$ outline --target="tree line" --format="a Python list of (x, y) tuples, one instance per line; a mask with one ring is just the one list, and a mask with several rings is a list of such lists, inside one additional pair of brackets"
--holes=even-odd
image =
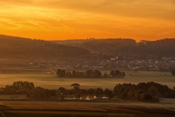
[(65, 89), (64, 87), (60, 87), (57, 89), (53, 90), (47, 89), (40, 87), (35, 87), (34, 83), (30, 82), (22, 81), (18, 81), (11, 84), (13, 85), (8, 85), (3, 88), (1, 88), (0, 93), (1, 95), (5, 94), (6, 95), (11, 95), (16, 94), (14, 95), (21, 94), (26, 95), (28, 98), (38, 100), (66, 100), (66, 97), (71, 96), (73, 97), (72, 100), (77, 99), (75, 100), (79, 100), (83, 97), (90, 97), (92, 101), (93, 100), (103, 99), (103, 97), (107, 97), (108, 100), (112, 100), (117, 98), (125, 100), (139, 101), (144, 102), (159, 102), (159, 98), (175, 98), (175, 86), (174, 89), (170, 89), (168, 86), (159, 84), (159, 83), (150, 82), (146, 83), (142, 83), (136, 84), (138, 85), (127, 83), (129, 84), (123, 83), (125, 84), (117, 84), (114, 88), (113, 90), (108, 89), (96, 88), (85, 89), (81, 89), (79, 85), (72, 85), (75, 86), (71, 89)]
[(159, 84), (160, 83), (149, 82), (147, 83), (139, 83), (138, 85), (130, 84), (131, 83), (127, 84), (119, 84), (114, 87), (114, 95), (121, 99), (128, 100), (134, 100), (148, 102), (158, 102), (160, 97), (167, 98), (175, 98), (175, 86), (174, 89), (170, 89), (168, 86)]
[(83, 42), (81, 47), (82, 47), (94, 53), (101, 53), (109, 55), (109, 54), (118, 56), (123, 57), (128, 57), (144, 59), (149, 58), (168, 57), (175, 57), (174, 51), (175, 49), (175, 40), (174, 38), (170, 39), (172, 38), (168, 39), (164, 39), (155, 41), (144, 41), (137, 43), (135, 40), (131, 39), (100, 39), (88, 40), (85, 42)]
[(58, 77), (63, 78), (121, 78), (125, 77), (125, 72), (121, 72), (120, 70), (113, 70), (109, 72), (111, 73), (104, 72), (103, 74), (102, 72), (98, 70), (94, 70), (80, 71), (72, 70), (74, 71), (67, 71), (63, 69), (58, 69), (56, 73)]
[(173, 76), (175, 76), (175, 66), (171, 67), (170, 66), (170, 71)]

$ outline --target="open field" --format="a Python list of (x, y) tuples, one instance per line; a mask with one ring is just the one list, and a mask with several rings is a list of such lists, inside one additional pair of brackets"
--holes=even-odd
[[(125, 103), (115, 102), (83, 102), (57, 101), (53, 102), (53, 101), (8, 101), (2, 101), (1, 103), (0, 101), (0, 105), (5, 105), (6, 109), (2, 111), (4, 115), (5, 114), (21, 115), (27, 117), (35, 116), (40, 115), (45, 117), (62, 115), (67, 116), (73, 115), (79, 117), (84, 115), (89, 116), (110, 117), (121, 116), (125, 117), (132, 116), (146, 117), (151, 116), (156, 117), (154, 116), (165, 117), (170, 117), (175, 114), (175, 105), (173, 104), (165, 104), (155, 103), (157, 104), (151, 103), (139, 103), (129, 102)], [(8, 107), (9, 109), (6, 108)]]
[(39, 86), (50, 89), (56, 89), (59, 87), (71, 88), (71, 86), (70, 85), (74, 83), (79, 83), (81, 86), (81, 88), (95, 88), (99, 87), (104, 88), (108, 88), (113, 89), (116, 84), (123, 83), (132, 83), (136, 84), (142, 82), (148, 82), (152, 81), (154, 82), (163, 84), (168, 86), (172, 89), (175, 85), (175, 77), (174, 77), (168, 72), (148, 72), (142, 71), (138, 72), (132, 71), (127, 71), (126, 73), (126, 77), (124, 78), (57, 78), (56, 75), (52, 74), (0, 74), (0, 87), (4, 87), (5, 85), (9, 85), (13, 83), (15, 81), (19, 81), (19, 80), (23, 81), (27, 81), (34, 82), (35, 86)]
[(20, 73), (25, 74), (35, 74), (39, 73), (41, 74), (48, 73), (51, 71), (48, 68), (36, 65), (33, 65), (33, 62), (30, 60), (18, 59), (4, 58), (0, 58), (0, 74), (22, 74)]

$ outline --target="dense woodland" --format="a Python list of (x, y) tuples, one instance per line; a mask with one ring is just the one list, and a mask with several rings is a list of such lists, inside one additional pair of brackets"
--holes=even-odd
[(54, 41), (51, 42), (47, 41), (31, 39), (16, 37), (1, 35), (0, 36), (0, 57), (13, 57), (34, 58), (42, 58), (47, 59), (64, 58), (68, 57), (74, 59), (78, 57), (83, 57), (85, 58), (92, 55), (91, 53), (103, 54), (124, 57), (142, 58), (167, 57), (175, 57), (174, 51), (175, 49), (175, 39), (164, 39), (156, 41), (144, 41), (137, 43), (135, 40), (131, 39), (98, 39), (80, 40)]
[(61, 78), (121, 78), (125, 77), (125, 72), (122, 72), (118, 70), (113, 70), (109, 72), (111, 73), (105, 73), (107, 72), (102, 73), (102, 72), (98, 70), (94, 70), (80, 71), (72, 70), (74, 71), (67, 71), (63, 69), (58, 69), (57, 72), (57, 76)]
[[(117, 84), (114, 88), (113, 90), (98, 88), (92, 89), (94, 88), (86, 89), (81, 89), (79, 84), (74, 84), (71, 86), (75, 86), (71, 89), (66, 89), (63, 87), (58, 88), (57, 90), (53, 90), (45, 89), (41, 87), (35, 87), (34, 83), (30, 82), (21, 81), (17, 81), (12, 84), (13, 85), (8, 85), (3, 88), (1, 88), (0, 93), (0, 95), (13, 95), (13, 94), (17, 95), (17, 94), (21, 95), (21, 94), (25, 95), (29, 98), (31, 99), (42, 100), (63, 100), (68, 96), (73, 96), (72, 100), (77, 99), (75, 100), (80, 100), (80, 98), (85, 97), (92, 97), (90, 100), (95, 100), (104, 99), (101, 97), (108, 97), (105, 99), (112, 100), (118, 99), (135, 101), (150, 102), (159, 102), (159, 98), (175, 98), (175, 86), (174, 89), (171, 89), (167, 86), (152, 82), (144, 83), (139, 83), (138, 85), (130, 84)], [(96, 98), (94, 98), (95, 95)]]
[(174, 51), (175, 49), (175, 39), (165, 39), (154, 41), (142, 41), (138, 43), (135, 40), (131, 39), (91, 39), (87, 40), (79, 40), (79, 44), (77, 41), (78, 40), (68, 40), (64, 42), (65, 41), (57, 41), (57, 43), (61, 43), (62, 44), (76, 46), (84, 48), (92, 52), (92, 53), (109, 54), (118, 56), (123, 57), (121, 56), (126, 57), (141, 58), (148, 58), (167, 57), (175, 57)]
[(171, 73), (174, 77), (175, 75), (175, 67), (171, 67), (170, 70)]
[(112, 55), (114, 55), (122, 57), (132, 57), (143, 58), (148, 57), (146, 58), (163, 57), (175, 57), (174, 51), (175, 49), (175, 39), (165, 39), (154, 41), (144, 41), (137, 43), (135, 40), (131, 39), (98, 39), (80, 40), (54, 41), (50, 42), (41, 40), (30, 39), (10, 36), (0, 35), (0, 57), (13, 57), (34, 58), (51, 58), (53, 59), (61, 57), (61, 58), (70, 57), (75, 58), (80, 56), (82, 57), (86, 57), (94, 53)]
[(39, 40), (35, 40), (24, 38), (14, 37), (10, 36), (0, 35), (0, 57), (4, 57), (17, 58), (28, 58), (26, 59), (35, 58), (51, 59), (64, 58), (75, 58), (75, 56), (78, 57), (86, 57), (90, 55), (90, 52), (82, 48), (75, 47), (62, 45), (55, 43), (47, 41)]
[(167, 87), (169, 86), (158, 84), (159, 83), (149, 82), (147, 83), (139, 83), (138, 85), (130, 84), (119, 84), (114, 87), (114, 95), (121, 99), (130, 100), (147, 101), (152, 101), (154, 102), (159, 101), (159, 97), (168, 98), (175, 98), (175, 89), (173, 90), (169, 88)]

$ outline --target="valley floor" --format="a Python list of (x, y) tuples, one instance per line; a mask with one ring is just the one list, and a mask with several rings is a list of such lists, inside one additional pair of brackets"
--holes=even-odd
[(1, 100), (0, 105), (5, 105), (0, 107), (1, 109), (3, 114), (12, 115), (21, 115), (22, 117), (37, 116), (43, 116), (45, 117), (62, 115), (67, 116), (72, 115), (80, 117), (81, 116), (85, 116), (85, 115), (89, 117), (91, 116), (106, 117), (110, 117), (121, 116), (125, 117), (132, 116), (151, 117), (149, 116), (170, 117), (174, 115), (175, 115), (175, 104), (150, 103), (124, 102), (123, 103), (119, 102), (118, 103), (114, 102), (87, 102), (67, 101), (62, 101), (64, 102), (59, 101), (55, 102), (45, 101), (2, 101)]
[(80, 84), (80, 88), (86, 88), (84, 89), (91, 88), (106, 88), (113, 89), (115, 86), (117, 84), (122, 83), (120, 84), (126, 83), (139, 84), (137, 83), (144, 82), (151, 82), (151, 81), (165, 85), (170, 86), (168, 87), (173, 88), (175, 85), (175, 77), (172, 76), (170, 72), (162, 72), (144, 71), (126, 71), (126, 77), (124, 78), (59, 78), (54, 74), (43, 74), (35, 73), (27, 74), (23, 73), (17, 74), (0, 74), (0, 87), (3, 87), (7, 85), (11, 85), (13, 82), (18, 81), (25, 81), (32, 82), (37, 86), (49, 89), (57, 89), (60, 87), (62, 87), (72, 89), (71, 84), (75, 83), (79, 83)]

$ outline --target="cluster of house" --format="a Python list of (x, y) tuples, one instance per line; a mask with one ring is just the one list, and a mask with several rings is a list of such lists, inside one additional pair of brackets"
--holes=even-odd
[(114, 69), (127, 70), (145, 71), (168, 71), (171, 66), (175, 66), (175, 57), (163, 57), (159, 59), (145, 59), (140, 60), (132, 59), (119, 59), (119, 57), (110, 57), (112, 58), (104, 59), (98, 59), (95, 61), (91, 61), (89, 62), (72, 64), (64, 62), (59, 62), (55, 64), (47, 62), (48, 63), (41, 63), (35, 64), (31, 63), (29, 64), (44, 68), (56, 68), (73, 69), (86, 70), (91, 69), (108, 70)]
[(111, 58), (107, 60), (105, 60), (97, 61), (95, 65), (82, 65), (82, 69), (102, 69), (106, 70), (111, 69), (130, 70), (141, 71), (169, 71), (170, 68), (174, 66), (175, 66), (175, 58), (168, 58), (164, 57), (160, 59), (154, 59), (132, 60), (126, 59), (128, 60), (119, 60), (117, 56), (116, 58)]

